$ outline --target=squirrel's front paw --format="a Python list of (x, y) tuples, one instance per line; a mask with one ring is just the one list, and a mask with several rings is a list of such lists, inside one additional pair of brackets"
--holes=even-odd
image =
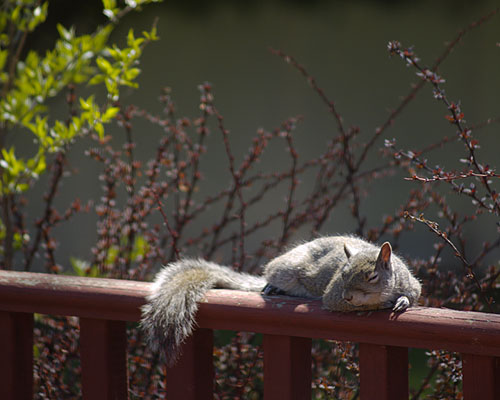
[(262, 289), (262, 293), (267, 296), (274, 295), (286, 295), (286, 292), (271, 284), (267, 283), (265, 287)]
[(404, 296), (400, 296), (396, 301), (393, 307), (393, 311), (395, 312), (399, 312), (403, 311), (409, 307), (410, 305), (410, 303), (408, 297)]

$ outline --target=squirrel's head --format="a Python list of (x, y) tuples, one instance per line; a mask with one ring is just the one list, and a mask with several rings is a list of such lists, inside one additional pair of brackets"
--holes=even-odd
[(391, 286), (390, 282), (392, 278), (392, 267), (391, 262), (392, 248), (389, 242), (385, 242), (379, 250), (376, 249), (368, 251), (364, 250), (354, 253), (347, 245), (344, 245), (344, 250), (347, 257), (347, 263), (342, 273), (344, 288), (342, 296), (344, 300), (354, 306), (375, 305), (382, 304), (389, 295), (388, 290)]

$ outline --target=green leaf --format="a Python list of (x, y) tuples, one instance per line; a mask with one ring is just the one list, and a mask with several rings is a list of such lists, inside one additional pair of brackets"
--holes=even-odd
[(105, 77), (103, 74), (99, 74), (97, 75), (96, 75), (89, 80), (88, 85), (96, 85), (101, 83), (104, 81)]
[(4, 50), (0, 50), (0, 70), (3, 70), (7, 60), (8, 54), (8, 50), (6, 49)]
[(16, 23), (18, 22), (21, 11), (21, 7), (19, 4), (12, 12), (10, 17), (13, 22)]
[(147, 40), (154, 41), (158, 40), (159, 38), (157, 35), (157, 29), (154, 25), (150, 32), (144, 31), (142, 33), (143, 35)]
[(125, 79), (128, 80), (132, 80), (136, 78), (139, 74), (141, 72), (139, 68), (132, 68), (125, 71)]
[(102, 0), (103, 6), (106, 9), (114, 9), (116, 6), (116, 0)]
[(127, 36), (127, 42), (128, 46), (132, 47), (135, 39), (133, 31), (133, 29), (130, 29)]
[(101, 276), (99, 269), (96, 265), (92, 266), (88, 261), (73, 257), (70, 257), (70, 262), (74, 272), (77, 276), (88, 277), (97, 277)]
[(94, 124), (94, 129), (98, 134), (100, 139), (104, 138), (104, 127), (102, 123), (98, 122)]
[(97, 65), (105, 74), (110, 75), (113, 73), (113, 68), (111, 64), (106, 59), (102, 57), (98, 57), (96, 61)]
[(70, 257), (70, 263), (73, 269), (73, 270), (77, 276), (87, 276), (87, 272), (86, 271), (90, 269), (90, 263), (84, 260), (79, 259), (75, 257)]
[(137, 235), (134, 243), (132, 253), (130, 256), (133, 261), (138, 261), (144, 257), (147, 252), (149, 248), (149, 245), (146, 239), (141, 235)]
[(120, 82), (122, 83), (121, 84), (126, 86), (131, 87), (136, 89), (139, 88), (139, 84), (135, 82), (124, 80)]
[(25, 124), (33, 133), (37, 138), (41, 146), (45, 146), (53, 140), (52, 137), (48, 136), (48, 131), (47, 117), (42, 118), (37, 114), (34, 124), (30, 123)]
[(45, 155), (42, 150), (35, 158), (28, 160), (27, 165), (29, 169), (31, 169), (33, 177), (38, 178), (38, 177), (41, 173), (45, 172), (47, 168)]
[(36, 7), (33, 11), (32, 17), (28, 24), (28, 29), (29, 31), (33, 31), (39, 24), (44, 22), (46, 19), (48, 8), (48, 2), (45, 2), (45, 3)]
[(68, 42), (72, 40), (73, 36), (72, 32), (65, 29), (63, 25), (59, 24), (57, 24), (57, 29), (61, 37), (62, 38)]
[(33, 347), (33, 356), (36, 360), (37, 359), (40, 357), (40, 350), (36, 344), (34, 344)]
[(119, 107), (109, 107), (102, 116), (101, 120), (104, 123), (108, 122), (115, 117), (120, 110)]
[(103, 50), (108, 40), (109, 36), (114, 28), (114, 24), (109, 24), (105, 26), (94, 35), (93, 42), (94, 49), (92, 50), (96, 53), (97, 53)]
[(110, 246), (110, 247), (108, 250), (106, 257), (106, 264), (108, 265), (113, 265), (119, 253), (119, 250), (117, 246)]
[(93, 106), (93, 102), (94, 96), (92, 95), (86, 100), (85, 100), (82, 98), (79, 99), (81, 108), (84, 110), (89, 111), (91, 110)]

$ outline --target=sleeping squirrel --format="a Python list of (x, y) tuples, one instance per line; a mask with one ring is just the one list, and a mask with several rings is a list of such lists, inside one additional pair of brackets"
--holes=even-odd
[(301, 244), (270, 261), (264, 268), (262, 277), (234, 271), (228, 267), (200, 259), (182, 259), (167, 265), (156, 275), (153, 287), (142, 310), (141, 326), (145, 331), (149, 344), (154, 351), (165, 349), (167, 365), (173, 365), (179, 356), (179, 347), (195, 328), (195, 315), (200, 301), (208, 290), (216, 288), (261, 292), (265, 295), (277, 294), (322, 299), (323, 307), (328, 310), (344, 312), (389, 309), (399, 312), (416, 303), (420, 295), (421, 285), (411, 273), (405, 263), (393, 253), (389, 241), (379, 247), (359, 238), (351, 236), (331, 236), (320, 238)]

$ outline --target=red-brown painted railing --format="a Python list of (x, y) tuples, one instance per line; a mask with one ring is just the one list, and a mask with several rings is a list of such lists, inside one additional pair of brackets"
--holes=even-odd
[[(311, 337), (360, 342), (360, 399), (408, 399), (408, 347), (449, 350), (463, 353), (463, 390), (465, 399), (500, 399), (500, 315), (426, 308), (412, 308), (398, 315), (383, 311), (364, 315), (332, 313), (322, 310), (320, 302), (289, 298), (267, 298), (259, 294), (225, 290), (214, 290), (209, 292), (200, 307), (197, 320), (200, 329), (184, 344), (183, 356), (175, 367), (167, 371), (167, 399), (213, 399), (213, 328), (264, 333), (264, 393), (266, 399), (310, 399), (311, 371)], [(80, 320), (80, 339), (83, 397), (87, 399), (127, 399), (126, 338), (125, 321), (138, 321), (150, 284), (141, 282), (0, 271), (0, 399), (31, 399), (33, 382), (33, 313), (79, 316)]]

